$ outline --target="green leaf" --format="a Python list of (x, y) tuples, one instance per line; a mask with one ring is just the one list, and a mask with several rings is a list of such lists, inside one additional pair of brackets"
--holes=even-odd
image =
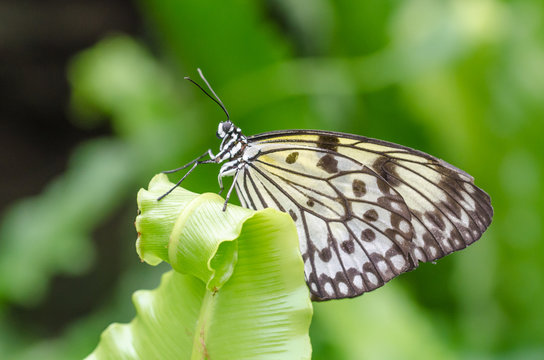
[(312, 313), (312, 308), (304, 278), (303, 264), (298, 247), (298, 238), (295, 226), (287, 214), (271, 209), (256, 212), (228, 204), (226, 212), (221, 211), (225, 200), (214, 194), (198, 195), (179, 188), (160, 201), (155, 200), (172, 186), (165, 175), (157, 175), (150, 181), (149, 190), (141, 190), (138, 195), (138, 203), (141, 213), (135, 222), (138, 232), (137, 251), (142, 259), (152, 265), (167, 260), (175, 270), (165, 274), (159, 287), (150, 291), (139, 291), (133, 295), (138, 316), (129, 324), (112, 324), (102, 335), (100, 343), (88, 359), (149, 359), (153, 358), (170, 359), (298, 359), (311, 357), (311, 348), (308, 334)]

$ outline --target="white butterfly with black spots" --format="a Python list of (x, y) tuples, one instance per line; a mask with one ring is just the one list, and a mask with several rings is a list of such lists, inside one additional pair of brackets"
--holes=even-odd
[(209, 150), (198, 158), (180, 168), (167, 172), (173, 172), (193, 165), (176, 186), (200, 163), (223, 163), (219, 175), (219, 182), (222, 190), (222, 176), (234, 176), (234, 181), (227, 194), (225, 208), (234, 186), (243, 206), (255, 210), (272, 207), (290, 214), (297, 227), (307, 283), (314, 300), (324, 300), (354, 297), (375, 289), (402, 273), (413, 269), (423, 262), (433, 261), (455, 251), (462, 249), (478, 240), (491, 223), (493, 212), (489, 196), (474, 184), (473, 178), (465, 172), (431, 155), (396, 144), (355, 135), (317, 130), (291, 130), (271, 132), (247, 137), (229, 119), (226, 109), (210, 87), (227, 116), (227, 121), (219, 123), (217, 135), (222, 140), (219, 152), (215, 155)]

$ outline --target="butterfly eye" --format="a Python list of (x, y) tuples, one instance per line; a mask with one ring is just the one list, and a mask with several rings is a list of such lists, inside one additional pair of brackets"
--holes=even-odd
[(232, 125), (232, 123), (230, 122), (223, 122), (222, 127), (223, 127), (223, 131), (226, 133), (228, 133)]
[(225, 137), (232, 125), (232, 123), (228, 121), (226, 122), (222, 122), (218, 125), (218, 129), (216, 135), (219, 139), (221, 139)]

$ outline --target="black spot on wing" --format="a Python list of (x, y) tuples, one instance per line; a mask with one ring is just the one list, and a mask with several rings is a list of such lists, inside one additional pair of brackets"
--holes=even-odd
[(362, 180), (356, 179), (352, 181), (352, 188), (353, 192), (356, 197), (361, 197), (365, 195), (367, 191), (366, 188), (366, 184)]
[(355, 244), (352, 238), (348, 240), (344, 241), (340, 244), (341, 249), (346, 253), (348, 254), (352, 254), (355, 250)]
[(371, 209), (367, 211), (366, 211), (363, 216), (364, 220), (372, 222), (378, 220), (378, 214), (375, 209)]
[(326, 135), (322, 134), (324, 135), (319, 135), (316, 145), (320, 148), (335, 151), (336, 153), (338, 146), (339, 142), (339, 138), (333, 135)]
[(333, 173), (337, 173), (338, 171), (338, 166), (337, 168), (338, 162), (333, 155), (327, 154), (320, 158), (320, 159), (316, 165), (318, 167), (322, 169), (331, 174)]
[(318, 249), (317, 252), (320, 258), (323, 262), (328, 262), (330, 261), (332, 257), (332, 253), (330, 248), (327, 247), (320, 251)]
[(291, 164), (295, 163), (297, 161), (299, 154), (298, 152), (292, 152), (285, 158), (286, 163)]
[(291, 216), (294, 221), (297, 221), (298, 218), (294, 211), (291, 208), (289, 211), (289, 215)]
[(366, 229), (361, 232), (361, 239), (365, 241), (370, 242), (374, 241), (376, 237), (376, 235), (374, 231), (370, 229)]

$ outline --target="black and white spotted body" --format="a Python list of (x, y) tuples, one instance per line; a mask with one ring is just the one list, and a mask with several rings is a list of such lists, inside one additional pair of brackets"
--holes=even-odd
[[(254, 148), (249, 144), (247, 138), (242, 133), (240, 128), (236, 126), (230, 121), (220, 122), (216, 136), (222, 140), (218, 154), (214, 156), (210, 151), (210, 158), (218, 163), (227, 162), (223, 164), (219, 172), (218, 181), (222, 192), (223, 186), (222, 178), (226, 176), (234, 176), (236, 181), (237, 174), (247, 166), (248, 162), (253, 160), (258, 155), (258, 151), (253, 151)], [(228, 201), (233, 187), (228, 190), (225, 206)]]

